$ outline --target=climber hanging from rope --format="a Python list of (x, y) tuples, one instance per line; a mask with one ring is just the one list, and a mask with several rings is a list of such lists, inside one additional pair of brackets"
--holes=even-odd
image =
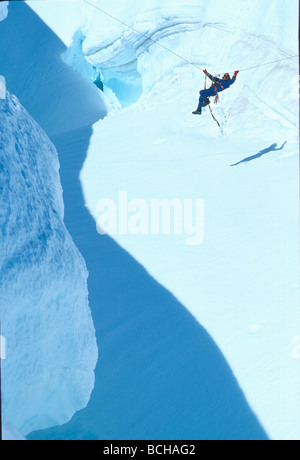
[(202, 112), (202, 108), (210, 104), (209, 97), (215, 96), (217, 99), (219, 93), (227, 89), (236, 81), (236, 77), (239, 71), (235, 71), (232, 79), (229, 74), (230, 73), (225, 73), (222, 79), (213, 76), (205, 69), (203, 71), (208, 78), (213, 82), (210, 88), (206, 89), (200, 91), (200, 95), (199, 102), (197, 110), (192, 113), (200, 116)]

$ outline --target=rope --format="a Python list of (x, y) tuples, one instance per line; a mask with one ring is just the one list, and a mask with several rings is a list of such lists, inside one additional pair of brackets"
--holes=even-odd
[[(269, 65), (280, 62), (292, 59), (299, 57), (299, 53), (298, 55), (291, 56), (281, 59), (274, 61), (269, 62), (260, 64), (252, 67), (242, 69), (238, 72), (240, 72), (246, 71), (258, 68), (264, 66)], [(219, 74), (216, 75), (219, 76), (223, 74), (221, 73)], [(227, 73), (233, 73), (234, 71), (230, 72)]]
[[(88, 0), (83, 0), (88, 4), (101, 12), (106, 15), (110, 17), (133, 31), (138, 34), (157, 45), (171, 53), (199, 70), (202, 71), (204, 70), (197, 65), (165, 46), (143, 33), (126, 23), (118, 18), (92, 3)], [(252, 67), (242, 69), (238, 72), (246, 71), (258, 68), (263, 66), (270, 65), (276, 63), (281, 62), (299, 57), (299, 53), (298, 55), (291, 56), (281, 59), (274, 61), (269, 62), (260, 64)], [(222, 75), (221, 73), (216, 76)]]

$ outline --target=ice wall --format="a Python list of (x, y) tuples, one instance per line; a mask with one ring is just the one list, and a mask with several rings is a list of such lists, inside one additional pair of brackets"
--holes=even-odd
[[(112, 110), (106, 118), (95, 125), (87, 159), (81, 175), (87, 207), (97, 220), (96, 206), (100, 196), (117, 200), (118, 191), (126, 190), (131, 198), (204, 198), (206, 203), (206, 237), (203, 245), (188, 251), (179, 240), (141, 236), (118, 235), (114, 238), (180, 300), (213, 337), (228, 361), (251, 407), (270, 436), (275, 439), (299, 439), (299, 362), (292, 358), (293, 338), (299, 335), (299, 300), (298, 163), (299, 150), (298, 133), (298, 59), (282, 60), (298, 53), (298, 1), (292, 0), (288, 7), (279, 0), (266, 3), (259, 0), (204, 1), (160, 0), (139, 1), (91, 0), (102, 12), (81, 2), (85, 10), (79, 36), (69, 51), (70, 64), (90, 80), (90, 70), (99, 69)], [(203, 74), (192, 63), (215, 73), (253, 68), (239, 74), (237, 84), (220, 95), (220, 103), (213, 111), (222, 124), (220, 131), (207, 112), (201, 118), (190, 115), (198, 101), (198, 92), (204, 83)], [(132, 420), (125, 411), (123, 424), (120, 429), (118, 414), (120, 405), (102, 395), (103, 387), (99, 382), (99, 393), (110, 409), (97, 413), (97, 427), (111, 426), (122, 434), (124, 426), (132, 426)], [(109, 363), (103, 369), (108, 389), (115, 383), (114, 377), (107, 382), (107, 368), (119, 368), (114, 354), (105, 357)], [(132, 408), (120, 382), (117, 393), (120, 403)], [(140, 100), (122, 100), (129, 86)], [(54, 16), (50, 26), (60, 35), (62, 29)], [(120, 103), (131, 106), (117, 113)], [(277, 60), (281, 61), (264, 67), (259, 65)]]

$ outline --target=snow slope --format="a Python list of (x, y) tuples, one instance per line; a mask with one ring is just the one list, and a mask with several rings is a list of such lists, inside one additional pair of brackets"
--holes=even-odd
[(8, 3), (7, 1), (0, 3), (0, 21), (2, 21), (7, 17), (8, 11)]
[(50, 424), (65, 422), (79, 409), (86, 405), (94, 385), (94, 370), (97, 359), (97, 349), (93, 325), (88, 303), (87, 282), (87, 271), (83, 260), (66, 229), (63, 222), (63, 204), (58, 172), (59, 165), (55, 148), (42, 130), (15, 98), (7, 92), (7, 98), (0, 101), (1, 197), (1, 278), (0, 291), (2, 332), (7, 344), (7, 358), (2, 365), (2, 383), (4, 415), (25, 435), (38, 427), (46, 427)]
[[(205, 241), (201, 246), (189, 248), (185, 244), (185, 236), (113, 235), (117, 242), (146, 267), (150, 273), (174, 294), (209, 332), (224, 353), (251, 405), (269, 435), (274, 439), (291, 438), (299, 439), (299, 398), (300, 378), (299, 361), (292, 359), (293, 338), (300, 332), (299, 322), (298, 133), (297, 58), (242, 73), (232, 89), (221, 95), (221, 102), (215, 113), (223, 125), (220, 131), (207, 112), (201, 119), (192, 117), (189, 113), (196, 107), (199, 89), (203, 86), (203, 74), (176, 56), (110, 17), (95, 10), (85, 28), (86, 34), (82, 49), (87, 61), (100, 70), (106, 87), (114, 92), (124, 109), (115, 104), (107, 118), (95, 125), (87, 159), (81, 175), (87, 204), (95, 220), (99, 217), (97, 202), (103, 198), (112, 199), (118, 206), (119, 192), (126, 191), (129, 199), (143, 199), (149, 203), (152, 198), (203, 198), (205, 202)], [(282, 2), (275, 0), (266, 4), (259, 1), (204, 2), (162, 1), (122, 3), (114, 0), (94, 3), (137, 30), (199, 66), (219, 73), (246, 68), (298, 54), (298, 1), (292, 1), (288, 9)], [(128, 84), (143, 91), (136, 103), (128, 96)]]

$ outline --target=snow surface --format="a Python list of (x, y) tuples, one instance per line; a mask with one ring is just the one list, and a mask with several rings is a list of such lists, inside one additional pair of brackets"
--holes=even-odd
[[(69, 424), (30, 435), (32, 439), (266, 439), (299, 439), (300, 377), (299, 360), (293, 359), (294, 339), (299, 333), (298, 127), (298, 71), (296, 59), (240, 73), (236, 84), (223, 94), (215, 113), (223, 125), (219, 130), (207, 111), (201, 118), (192, 117), (203, 82), (203, 74), (197, 69), (110, 17), (81, 2), (71, 5), (74, 16), (78, 7), (84, 10), (81, 27), (66, 20), (66, 35), (62, 23), (46, 6), (40, 17), (69, 45), (71, 34), (76, 33), (70, 50), (61, 47), (24, 5), (14, 5), (10, 28), (9, 19), (0, 26), (5, 28), (2, 65), (6, 64), (7, 82), (51, 137), (59, 153), (66, 211), (65, 222), (89, 269), (89, 298), (101, 352), (96, 371), (95, 387), (86, 409), (76, 414)], [(259, 0), (204, 1), (162, 0), (136, 1), (94, 0), (95, 4), (200, 67), (218, 73), (246, 68), (298, 54), (298, 2), (291, 0), (288, 10), (280, 0), (263, 3)], [(116, 235), (112, 238), (96, 234), (97, 204), (102, 197), (118, 201), (119, 191), (127, 191), (129, 199), (174, 198), (205, 199), (205, 242), (197, 247), (185, 246), (185, 236)], [(91, 127), (96, 120), (96, 95), (62, 65), (59, 54), (90, 82), (97, 74), (101, 76), (108, 116)], [(11, 44), (15, 40), (20, 50), (9, 67)], [(27, 87), (17, 78), (18, 70), (25, 74)], [(80, 171), (84, 197), (78, 181)], [(35, 32), (28, 35), (24, 24)], [(49, 93), (46, 98), (45, 74)]]

